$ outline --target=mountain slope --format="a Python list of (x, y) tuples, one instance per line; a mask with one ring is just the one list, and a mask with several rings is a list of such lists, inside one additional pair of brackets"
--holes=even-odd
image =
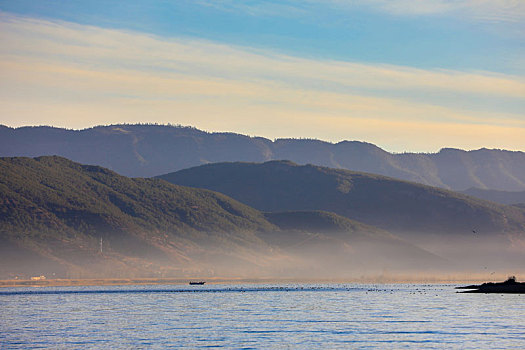
[[(107, 265), (114, 261), (117, 271), (121, 266), (124, 271), (146, 271), (153, 261), (160, 269), (169, 269), (173, 265), (192, 265), (198, 270), (202, 254), (217, 254), (224, 257), (230, 255), (242, 260), (250, 249), (263, 250), (267, 248), (266, 244), (256, 237), (252, 232), (276, 229), (260, 212), (237, 202), (221, 194), (175, 186), (161, 180), (149, 179), (129, 179), (101, 167), (81, 165), (60, 157), (41, 157), (36, 159), (22, 158), (0, 158), (0, 239), (62, 264), (82, 266), (91, 264), (94, 270), (100, 260)], [(102, 242), (103, 253), (100, 253), (100, 238)]]
[(511, 207), (485, 201), (453, 192), (376, 175), (310, 165), (302, 166), (286, 161), (272, 161), (264, 163), (229, 163), (209, 164), (164, 175), (159, 177), (170, 182), (181, 185), (209, 189), (223, 193), (260, 210), (267, 211), (312, 210), (326, 210), (362, 222), (402, 234), (414, 233), (420, 235), (424, 233), (434, 233), (442, 235), (471, 235), (473, 229), (482, 235), (490, 235), (504, 232), (522, 237), (525, 230), (525, 212), (516, 207)]
[(447, 148), (433, 154), (418, 154), (412, 153), (392, 154), (370, 143), (351, 141), (345, 141), (334, 144), (317, 140), (280, 139), (273, 141), (264, 138), (228, 133), (209, 133), (192, 128), (154, 125), (114, 125), (97, 127), (78, 131), (47, 127), (33, 127), (11, 128), (0, 126), (0, 156), (23, 156), (60, 155), (78, 162), (103, 166), (128, 176), (153, 176), (207, 163), (234, 161), (262, 162), (270, 160), (288, 159), (300, 164), (309, 164), (374, 173), (449, 189), (462, 190), (472, 187), (512, 191), (525, 191), (525, 153), (483, 149), (472, 151), (465, 151)]

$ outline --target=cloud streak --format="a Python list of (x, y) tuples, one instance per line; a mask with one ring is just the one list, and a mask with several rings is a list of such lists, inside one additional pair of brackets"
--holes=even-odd
[[(108, 123), (149, 121), (187, 124), (210, 130), (228, 130), (270, 137), (314, 137), (335, 141), (343, 139), (365, 139), (395, 151), (409, 150), (432, 151), (446, 145), (467, 148), (487, 146), (525, 150), (522, 134), (525, 130), (525, 119), (517, 110), (524, 105), (525, 83), (523, 77), (486, 72), (469, 72), (419, 69), (388, 65), (378, 65), (350, 62), (306, 59), (249, 48), (235, 47), (205, 41), (168, 39), (132, 32), (112, 30), (63, 22), (53, 22), (0, 14), (0, 114), (7, 125), (50, 124), (76, 128)], [(420, 135), (431, 134), (433, 129), (440, 132), (431, 140)]]
[(339, 10), (353, 11), (359, 9), (365, 9), (369, 11), (380, 12), (395, 16), (440, 16), (444, 15), (461, 17), (467, 19), (484, 22), (522, 22), (525, 18), (525, 2), (518, 0), (322, 0), (303, 0), (273, 1), (269, 0), (249, 3), (230, 0), (201, 0), (197, 2), (202, 5), (225, 11), (234, 11), (241, 12), (249, 16), (277, 16), (294, 17), (303, 16), (314, 11), (314, 8), (321, 7), (335, 8)]
[(333, 3), (341, 5), (353, 5), (358, 4), (365, 5), (371, 8), (396, 15), (427, 15), (446, 14), (461, 15), (483, 21), (508, 22), (520, 22), (525, 16), (525, 3), (520, 0), (426, 0), (422, 1), (404, 0), (369, 0), (365, 1), (359, 0), (332, 0)]

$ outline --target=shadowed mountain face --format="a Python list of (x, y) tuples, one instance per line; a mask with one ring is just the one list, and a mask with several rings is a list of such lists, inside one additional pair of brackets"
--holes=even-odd
[(438, 234), (442, 236), (472, 235), (473, 231), (480, 235), (504, 234), (523, 238), (525, 231), (525, 212), (517, 207), (505, 206), (445, 190), (376, 175), (310, 165), (302, 166), (286, 161), (272, 161), (264, 163), (229, 163), (209, 164), (164, 175), (159, 177), (170, 182), (181, 185), (209, 189), (223, 193), (260, 210), (266, 211), (311, 210), (326, 210), (365, 223), (389, 230), (401, 234), (414, 234), (420, 236), (427, 234)]
[(382, 230), (343, 218), (332, 213), (316, 212), (264, 213), (240, 203), (220, 193), (174, 185), (159, 179), (127, 178), (105, 168), (78, 164), (59, 156), (34, 158), (0, 158), (0, 279), (18, 274), (44, 274), (48, 276), (97, 277), (103, 276), (118, 277), (209, 276), (324, 277), (347, 276), (358, 269), (360, 274), (374, 270), (403, 268), (407, 269), (443, 267), (443, 260)]
[(273, 141), (264, 138), (228, 133), (209, 133), (190, 128), (150, 125), (116, 125), (87, 129), (78, 131), (47, 127), (37, 127), (11, 128), (0, 126), (0, 156), (23, 156), (60, 155), (78, 162), (103, 166), (128, 176), (149, 177), (207, 163), (230, 161), (264, 162), (270, 160), (288, 159), (300, 164), (309, 164), (374, 173), (406, 180), (449, 189), (462, 190), (472, 187), (512, 191), (525, 190), (525, 153), (483, 149), (469, 152), (455, 149), (444, 149), (434, 154), (416, 154), (412, 153), (396, 154), (389, 153), (372, 144), (354, 141), (345, 141), (336, 144), (315, 140), (280, 139)]

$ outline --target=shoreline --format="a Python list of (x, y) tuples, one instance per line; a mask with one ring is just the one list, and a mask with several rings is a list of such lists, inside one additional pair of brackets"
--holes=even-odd
[[(188, 285), (190, 281), (205, 281), (207, 285), (214, 284), (460, 284), (469, 283), (486, 282), (488, 278), (479, 276), (473, 276), (469, 278), (460, 277), (456, 278), (451, 277), (443, 278), (422, 277), (418, 278), (388, 277), (379, 276), (375, 277), (354, 279), (315, 279), (293, 278), (228, 278), (224, 277), (206, 278), (199, 277), (195, 278), (100, 278), (54, 279), (36, 280), (20, 279), (0, 280), (0, 288), (19, 287), (55, 287), (96, 286), (153, 285)], [(501, 276), (491, 277), (495, 280), (501, 280)]]

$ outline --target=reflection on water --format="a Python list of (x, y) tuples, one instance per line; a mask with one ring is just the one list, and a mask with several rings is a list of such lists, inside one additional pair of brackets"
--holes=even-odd
[(188, 347), (267, 348), (283, 347), (302, 348), (337, 348), (360, 347), (391, 348), (525, 348), (525, 295), (456, 294), (452, 285), (245, 285), (82, 287), (26, 288), (0, 289), (0, 348), (23, 348), (32, 347), (55, 348), (136, 348)]

